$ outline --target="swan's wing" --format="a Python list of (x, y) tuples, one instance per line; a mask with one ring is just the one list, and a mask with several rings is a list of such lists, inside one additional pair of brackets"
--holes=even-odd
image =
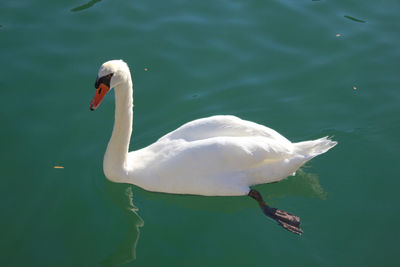
[(182, 139), (189, 142), (199, 140), (217, 137), (249, 137), (260, 136), (269, 138), (287, 145), (291, 142), (274, 130), (259, 124), (241, 119), (237, 117), (229, 115), (219, 115), (206, 118), (198, 119), (187, 123), (175, 130), (160, 138), (160, 141), (166, 139), (173, 140)]
[(178, 171), (183, 171), (189, 175), (194, 171), (207, 173), (214, 172), (218, 173), (227, 172), (231, 172), (235, 170), (244, 170), (255, 167), (268, 161), (270, 162), (274, 161), (283, 160), (291, 155), (293, 148), (292, 144), (287, 145), (270, 138), (260, 136), (252, 137), (215, 137), (188, 142), (183, 140), (160, 140), (150, 146), (136, 152), (137, 162), (141, 162), (148, 166), (152, 166), (153, 169), (159, 169), (161, 173)]
[[(275, 179), (287, 176), (289, 172), (285, 170), (290, 167), (290, 157), (293, 153), (293, 145), (289, 142), (289, 146), (270, 138), (259, 136), (249, 137), (215, 137), (192, 141), (188, 142), (182, 139), (166, 139), (160, 140), (147, 147), (127, 154), (132, 165), (131, 176), (136, 178), (138, 185), (150, 191), (207, 195), (242, 195), (248, 193), (248, 186), (265, 182), (266, 177)], [(273, 166), (271, 170), (265, 171), (263, 166)], [(276, 166), (286, 165), (284, 171)]]

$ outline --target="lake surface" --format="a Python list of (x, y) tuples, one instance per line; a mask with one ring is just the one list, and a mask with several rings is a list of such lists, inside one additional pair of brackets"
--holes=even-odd
[[(1, 266), (332, 266), (399, 266), (400, 208), (398, 163), (400, 146), (400, 2), (395, 0), (367, 1), (158, 1), (84, 1), (4, 1), (0, 2), (0, 34), (1, 202)], [(190, 120), (217, 114), (230, 114), (271, 127), (295, 142), (330, 135), (340, 144), (327, 153), (312, 160), (295, 175), (279, 183), (256, 186), (271, 205), (301, 216), (304, 233), (301, 237), (293, 235), (266, 218), (250, 197), (215, 197), (187, 196), (152, 193), (134, 186), (108, 182), (102, 172), (102, 159), (112, 128), (114, 116), (114, 96), (112, 91), (95, 112), (89, 112), (89, 103), (95, 92), (93, 85), (100, 65), (109, 59), (125, 59), (133, 71), (135, 107), (134, 130), (130, 150), (146, 147), (163, 135)]]

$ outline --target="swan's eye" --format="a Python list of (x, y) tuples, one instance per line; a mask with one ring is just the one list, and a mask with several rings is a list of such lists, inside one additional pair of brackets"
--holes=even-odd
[(113, 75), (113, 73), (111, 73), (109, 74), (96, 79), (95, 84), (95, 88), (99, 88), (100, 84), (102, 83), (108, 86), (109, 88), (110, 86), (110, 81)]

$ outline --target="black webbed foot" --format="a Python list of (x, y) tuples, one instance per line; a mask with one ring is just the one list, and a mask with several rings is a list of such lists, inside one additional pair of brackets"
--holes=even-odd
[(269, 207), (263, 200), (261, 194), (256, 190), (250, 190), (249, 194), (248, 195), (253, 198), (257, 201), (264, 214), (273, 219), (280, 225), (287, 230), (293, 233), (300, 235), (304, 232), (303, 231), (300, 227), (300, 218), (294, 215), (278, 209)]

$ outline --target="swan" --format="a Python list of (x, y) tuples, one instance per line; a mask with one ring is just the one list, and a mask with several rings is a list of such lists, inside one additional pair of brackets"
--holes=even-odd
[(112, 182), (133, 184), (149, 191), (179, 194), (189, 194), (209, 196), (249, 196), (256, 200), (264, 214), (273, 219), (287, 230), (296, 234), (302, 234), (299, 217), (267, 205), (258, 191), (249, 187), (253, 185), (276, 182), (294, 174), (304, 163), (334, 147), (338, 143), (325, 137), (316, 140), (293, 143), (271, 128), (230, 115), (219, 115), (195, 120), (187, 123), (160, 138), (154, 143), (144, 148), (134, 151), (128, 152), (132, 130), (133, 118), (133, 85), (129, 66), (122, 60), (111, 60), (101, 64), (95, 84), (96, 92), (89, 106), (92, 111), (98, 107), (109, 90), (115, 88), (115, 119), (112, 134), (105, 152), (103, 164), (103, 170), (106, 177)]

